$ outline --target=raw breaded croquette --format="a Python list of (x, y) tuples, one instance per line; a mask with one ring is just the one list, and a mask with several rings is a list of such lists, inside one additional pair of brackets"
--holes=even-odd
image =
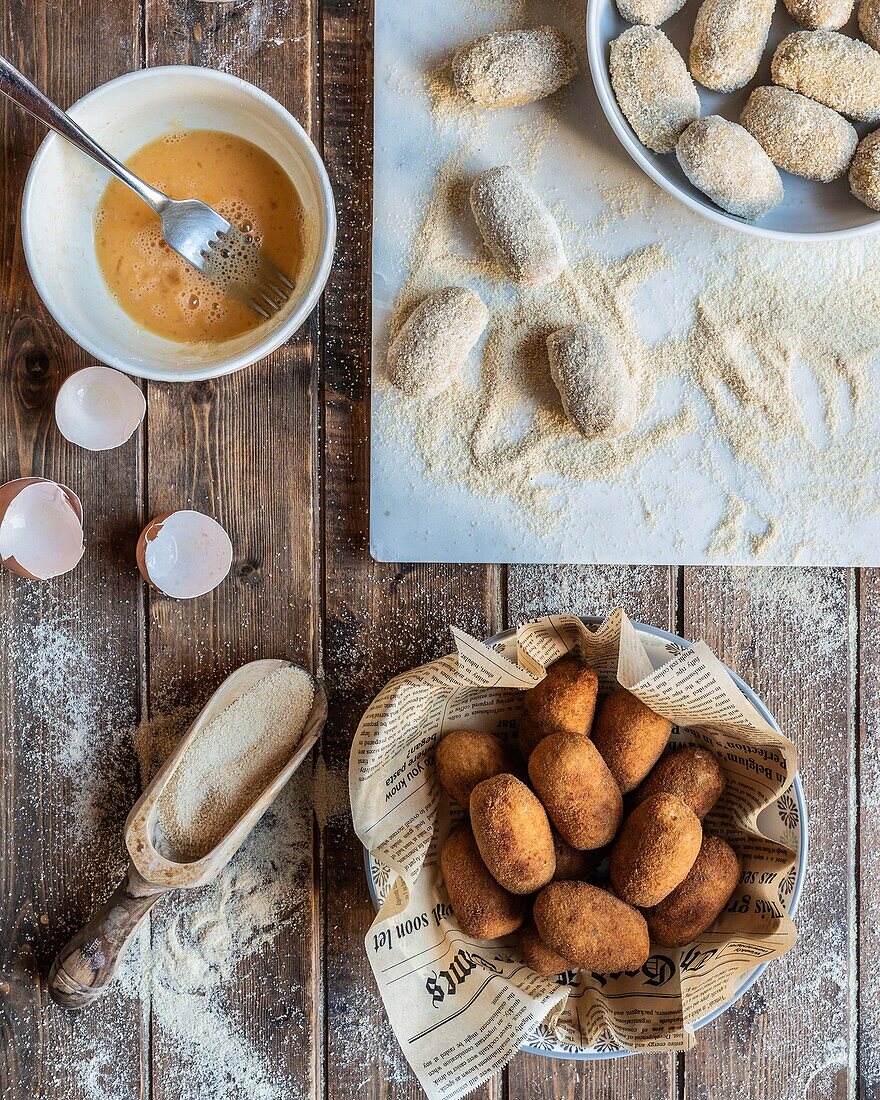
[(541, 891), (535, 901), (533, 915), (539, 936), (547, 946), (574, 965), (598, 973), (613, 973), (638, 969), (647, 961), (650, 951), (648, 929), (644, 917), (634, 908), (606, 890), (581, 882), (554, 882)]
[(510, 166), (501, 166), (483, 172), (474, 180), (470, 190), (470, 203), (476, 223), (490, 252), (509, 278), (515, 283), (525, 285), (544, 285), (555, 281), (567, 266), (565, 251), (557, 223), (534, 189)]
[(719, 207), (743, 219), (756, 220), (768, 214), (783, 199), (783, 185), (778, 170), (759, 144), (744, 127), (717, 116), (708, 116), (692, 123), (682, 135), (676, 147), (676, 155), (685, 174), (693, 185), (703, 192)]
[(516, 772), (517, 762), (514, 751), (486, 730), (452, 730), (438, 743), (435, 755), (438, 780), (442, 788), (455, 801), (467, 809), (473, 788), (478, 783), (495, 775)]
[(481, 858), (470, 827), (464, 825), (451, 832), (440, 850), (440, 865), (447, 892), (460, 928), (467, 935), (480, 939), (492, 939), (510, 934), (521, 926), (528, 913), (528, 900), (524, 897), (515, 895), (502, 888), (490, 873)]
[(552, 880), (555, 869), (555, 853), (551, 828), (545, 809), (532, 791), (514, 775), (504, 774), (483, 781), (473, 789), (469, 806), (473, 833), (483, 861), (500, 884), (514, 894), (531, 894)]
[(755, 138), (777, 167), (808, 179), (829, 182), (839, 177), (847, 170), (859, 139), (854, 127), (836, 111), (787, 88), (777, 86), (758, 87), (751, 93), (739, 121)]
[(593, 742), (610, 770), (623, 794), (633, 790), (649, 773), (660, 757), (668, 742), (672, 728), (672, 723), (649, 708), (630, 692), (620, 689), (608, 695), (599, 703), (592, 733)]
[(616, 0), (616, 5), (621, 15), (628, 23), (658, 26), (670, 18), (684, 6), (685, 0)]
[(464, 97), (480, 106), (490, 108), (511, 107), (527, 104), (548, 96), (572, 80), (578, 70), (575, 51), (564, 35), (552, 27), (545, 26), (536, 28), (493, 33), (480, 38), (456, 51), (452, 63), (453, 82), (458, 92)]
[(739, 882), (741, 871), (740, 862), (734, 850), (722, 838), (712, 835), (705, 835), (697, 859), (685, 879), (659, 904), (645, 912), (652, 942), (668, 948), (682, 947), (692, 942), (714, 924)]
[(540, 937), (534, 919), (529, 919), (520, 930), (520, 946), (524, 963), (541, 976), (551, 977), (564, 972), (573, 969), (572, 965), (564, 958), (547, 945)]
[(555, 661), (547, 670), (544, 679), (535, 687), (524, 693), (522, 717), (519, 726), (519, 745), (521, 754), (526, 761), (537, 743), (544, 737), (557, 732), (589, 735), (594, 715), (598, 690), (598, 676), (577, 654), (569, 653)]
[(880, 131), (874, 131), (862, 139), (859, 143), (849, 169), (849, 181), (852, 194), (858, 199), (874, 210), (880, 210)]
[(784, 0), (785, 6), (792, 18), (806, 29), (839, 29), (848, 21), (852, 13), (854, 0)]
[(609, 49), (609, 72), (614, 93), (621, 110), (641, 142), (656, 152), (665, 153), (673, 149), (680, 134), (700, 113), (699, 97), (684, 60), (663, 32), (654, 27), (637, 26), (629, 28), (611, 42)]
[(656, 905), (671, 893), (685, 878), (696, 860), (702, 841), (702, 828), (699, 820), (689, 806), (673, 796), (657, 793), (636, 806), (625, 821), (612, 850), (610, 865), (610, 879), (615, 892), (624, 900), (633, 905), (648, 907)]
[(607, 848), (600, 848), (588, 851), (576, 849), (565, 841), (555, 829), (553, 835), (556, 865), (552, 881), (580, 880), (585, 881), (592, 877), (607, 853)]
[(388, 363), (391, 382), (408, 395), (435, 396), (449, 384), (455, 371), (461, 367), (488, 324), (489, 311), (478, 295), (463, 287), (448, 287), (429, 295), (412, 311), (389, 347)]
[(858, 22), (859, 30), (866, 43), (876, 50), (880, 50), (880, 0), (860, 0), (858, 11)]
[(569, 733), (554, 733), (540, 741), (530, 756), (528, 764), (529, 778), (550, 819), (562, 838), (575, 848), (585, 850), (601, 848), (614, 838), (622, 818), (622, 798), (620, 790), (609, 768), (588, 736)]
[(720, 92), (731, 92), (744, 86), (755, 76), (766, 44), (775, 7), (776, 0), (703, 0), (696, 17), (689, 57), (690, 71), (694, 79), (707, 88)]
[(872, 123), (880, 122), (880, 54), (869, 45), (834, 31), (818, 30), (793, 32), (780, 42), (772, 58), (771, 73), (773, 82), (798, 92), (856, 120)]
[(637, 415), (637, 390), (626, 363), (610, 338), (594, 327), (584, 323), (552, 332), (546, 339), (551, 376), (559, 392), (565, 414), (586, 439), (605, 439), (617, 436), (631, 429)]
[(688, 745), (674, 750), (660, 760), (631, 798), (631, 806), (635, 806), (656, 794), (666, 794), (676, 797), (689, 806), (701, 821), (717, 802), (725, 788), (725, 777), (719, 758), (712, 752), (696, 745)]

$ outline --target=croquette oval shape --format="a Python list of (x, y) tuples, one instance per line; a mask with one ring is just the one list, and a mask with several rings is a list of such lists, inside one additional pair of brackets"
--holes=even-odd
[(854, 127), (836, 111), (787, 88), (772, 86), (756, 88), (752, 91), (739, 121), (755, 138), (777, 167), (808, 179), (829, 183), (847, 171), (858, 141), (858, 134)]
[(636, 970), (646, 963), (650, 950), (648, 928), (644, 917), (634, 908), (607, 891), (582, 882), (556, 882), (549, 885), (536, 897), (533, 914), (538, 933), (544, 944), (576, 966), (598, 973)]
[(598, 691), (598, 677), (595, 671), (575, 654), (567, 654), (552, 664), (540, 684), (524, 693), (523, 708), (523, 719), (520, 724), (519, 746), (524, 759), (528, 759), (536, 744), (551, 733), (563, 732), (589, 736), (595, 710)]
[(440, 851), (440, 865), (449, 898), (460, 928), (465, 934), (480, 939), (492, 939), (507, 935), (517, 930), (526, 918), (528, 910), (527, 898), (509, 893), (494, 879), (481, 858), (471, 829), (465, 825), (451, 832)]
[(668, 742), (673, 727), (670, 721), (653, 711), (630, 692), (622, 689), (609, 694), (599, 705), (592, 733), (592, 740), (614, 777), (621, 791), (625, 794), (634, 789), (649, 773), (660, 757)]
[(514, 107), (534, 102), (551, 94), (572, 80), (578, 69), (575, 51), (565, 37), (555, 27), (543, 27), (498, 32), (484, 36), (458, 50), (452, 61), (453, 81), (458, 92), (472, 102), (486, 108)]
[(555, 852), (549, 820), (542, 804), (527, 786), (513, 775), (502, 774), (483, 781), (473, 789), (470, 800), (470, 813), (473, 832), (481, 857), (495, 879), (507, 890), (515, 894), (532, 894), (551, 880), (555, 870)]
[(700, 103), (698, 93), (684, 60), (663, 32), (652, 26), (638, 26), (629, 28), (609, 44), (609, 74), (614, 93), (621, 110), (641, 142), (658, 153), (671, 152), (684, 129), (700, 115)]
[(711, 751), (695, 745), (688, 745), (672, 751), (658, 762), (645, 780), (632, 796), (632, 807), (636, 806), (655, 794), (667, 794), (678, 798), (691, 808), (701, 821), (717, 802), (725, 788), (725, 777), (719, 758)]
[(587, 736), (557, 733), (544, 738), (536, 747), (529, 758), (529, 776), (536, 792), (559, 834), (572, 847), (583, 850), (599, 849), (613, 839), (620, 825), (623, 810), (621, 792), (610, 770), (592, 741)]
[(512, 750), (492, 734), (484, 730), (452, 730), (437, 745), (435, 756), (438, 780), (443, 790), (457, 803), (467, 809), (473, 788), (480, 782), (495, 775), (514, 772), (517, 761)]
[(645, 913), (652, 941), (662, 946), (672, 948), (684, 946), (692, 942), (713, 925), (740, 881), (741, 865), (736, 852), (720, 836), (705, 835), (697, 859), (683, 882), (656, 906)]
[(523, 925), (520, 931), (520, 946), (524, 962), (534, 971), (540, 975), (548, 977), (573, 969), (570, 963), (541, 940), (533, 918)]
[(702, 842), (702, 828), (699, 820), (689, 806), (677, 798), (662, 793), (647, 799), (634, 809), (624, 823), (612, 851), (610, 866), (611, 883), (618, 896), (633, 906), (648, 907), (657, 905), (684, 880), (697, 858)]

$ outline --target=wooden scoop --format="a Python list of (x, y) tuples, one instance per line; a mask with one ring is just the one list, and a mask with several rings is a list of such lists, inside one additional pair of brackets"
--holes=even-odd
[(149, 910), (161, 896), (172, 890), (198, 888), (214, 878), (226, 865), (315, 744), (327, 717), (327, 699), (322, 683), (315, 681), (315, 698), (292, 758), (209, 854), (190, 862), (177, 862), (158, 821), (158, 803), (164, 789), (196, 733), (262, 679), (291, 662), (269, 659), (248, 663), (229, 676), (215, 692), (127, 816), (124, 836), (131, 861), (124, 879), (101, 909), (67, 944), (54, 961), (49, 977), (49, 993), (55, 1001), (67, 1008), (83, 1008), (103, 996), (118, 967), (125, 950)]

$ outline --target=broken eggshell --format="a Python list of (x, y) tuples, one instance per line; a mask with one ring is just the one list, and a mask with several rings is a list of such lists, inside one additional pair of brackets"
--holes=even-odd
[(123, 373), (105, 366), (95, 365), (75, 372), (62, 385), (56, 397), (55, 408), (56, 423), (62, 435), (72, 443), (89, 450), (100, 451), (116, 448), (128, 440), (143, 421), (146, 409), (145, 397), (139, 387)]
[(137, 544), (137, 563), (142, 576), (154, 588), (171, 597), (185, 599), (204, 595), (218, 586), (230, 572), (233, 554), (231, 540), (222, 526), (210, 517), (193, 510), (181, 510), (162, 515), (152, 520), (143, 530)]
[(81, 501), (70, 488), (39, 476), (13, 480), (0, 487), (0, 563), (13, 573), (31, 580), (47, 580), (71, 571), (79, 562), (84, 552)]

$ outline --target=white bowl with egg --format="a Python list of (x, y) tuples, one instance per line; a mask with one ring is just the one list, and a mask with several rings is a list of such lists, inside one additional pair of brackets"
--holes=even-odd
[(295, 293), (278, 314), (258, 328), (221, 343), (185, 344), (168, 340), (145, 329), (124, 311), (109, 290), (99, 266), (94, 243), (94, 214), (110, 177), (106, 171), (54, 133), (47, 137), (38, 151), (27, 178), (22, 205), (22, 239), (31, 277), (46, 307), (66, 333), (98, 360), (133, 375), (163, 381), (191, 381), (227, 375), (257, 361), (287, 342), (307, 319), (322, 293), (332, 265), (336, 232), (335, 206), (328, 175), (314, 144), (294, 117), (271, 96), (234, 76), (201, 67), (169, 66), (136, 71), (102, 85), (72, 106), (69, 114), (121, 161), (163, 135), (180, 130), (216, 130), (234, 134), (255, 144), (275, 160), (292, 181), (302, 203), (307, 230), (305, 252)]
[[(717, 224), (767, 238), (807, 241), (841, 239), (871, 233), (880, 229), (880, 212), (872, 210), (851, 195), (846, 174), (829, 184), (814, 182), (780, 171), (786, 193), (781, 203), (765, 217), (753, 223), (718, 208), (685, 177), (674, 152), (659, 155), (640, 142), (619, 107), (611, 83), (608, 63), (610, 42), (631, 26), (619, 13), (614, 0), (589, 0), (586, 24), (587, 47), (592, 76), (599, 102), (616, 136), (637, 165), (666, 192), (691, 209)], [(697, 84), (702, 116), (717, 114), (736, 122), (752, 89), (770, 84), (770, 61), (777, 45), (785, 35), (800, 29), (781, 4), (776, 9), (769, 37), (757, 74), (744, 88), (727, 95), (713, 92)], [(699, 0), (687, 0), (683, 8), (659, 27), (687, 61)], [(873, 127), (855, 122), (860, 138)], [(857, 34), (849, 23), (842, 32)]]

